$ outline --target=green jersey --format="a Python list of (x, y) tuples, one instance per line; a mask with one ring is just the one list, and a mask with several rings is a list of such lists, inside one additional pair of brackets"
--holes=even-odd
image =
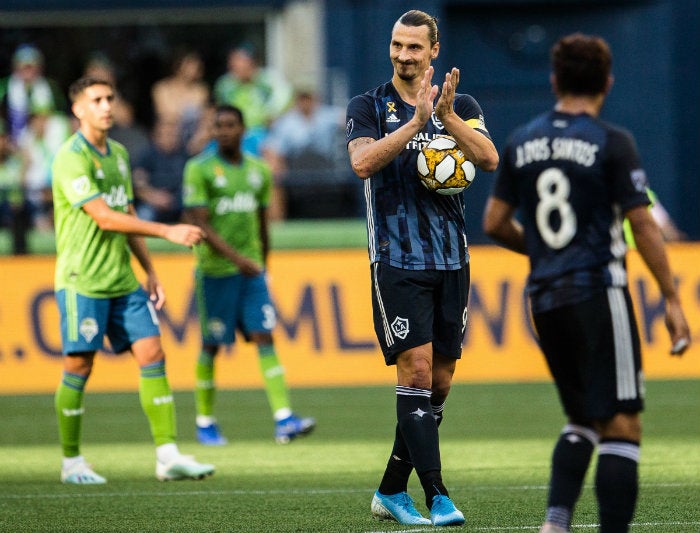
[[(239, 253), (264, 265), (261, 231), (258, 211), (262, 207), (267, 207), (270, 197), (272, 178), (270, 168), (261, 160), (245, 153), (241, 164), (233, 165), (221, 157), (216, 150), (209, 150), (189, 160), (184, 170), (183, 204), (185, 208), (200, 207), (208, 207), (210, 225), (227, 243)], [(215, 251), (205, 242), (195, 247), (199, 270), (206, 275), (220, 276), (238, 273), (238, 267)]]
[(100, 196), (116, 211), (127, 213), (129, 204), (134, 200), (128, 154), (124, 146), (108, 138), (107, 153), (103, 155), (78, 132), (69, 138), (56, 153), (52, 167), (52, 180), (57, 256), (55, 279), (55, 289), (68, 288), (88, 297), (117, 297), (131, 292), (139, 286), (131, 265), (131, 256), (126, 233), (101, 230), (95, 221), (81, 208), (85, 203)]

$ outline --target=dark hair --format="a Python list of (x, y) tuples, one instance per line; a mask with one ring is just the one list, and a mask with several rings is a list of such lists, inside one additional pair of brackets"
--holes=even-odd
[(238, 107), (226, 104), (221, 104), (216, 107), (215, 112), (217, 119), (219, 115), (225, 113), (232, 113), (236, 115), (240, 121), (241, 125), (245, 126), (245, 123), (242, 111)]
[(402, 15), (397, 22), (403, 25), (416, 27), (423, 26), (428, 26), (428, 35), (430, 40), (431, 46), (439, 42), (439, 33), (437, 25), (437, 18), (434, 17), (420, 10), (410, 10)]
[(612, 54), (606, 41), (598, 36), (573, 33), (558, 40), (551, 49), (551, 60), (557, 91), (562, 94), (583, 95), (595, 95), (605, 92), (612, 67)]
[(104, 85), (110, 87), (113, 91), (114, 88), (111, 82), (107, 80), (90, 76), (84, 76), (72, 83), (69, 88), (69, 97), (72, 102), (75, 102), (86, 89), (94, 85)]

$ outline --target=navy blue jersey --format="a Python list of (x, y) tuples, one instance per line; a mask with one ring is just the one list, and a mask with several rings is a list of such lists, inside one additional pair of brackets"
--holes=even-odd
[(622, 227), (624, 213), (631, 208), (650, 203), (646, 191), (647, 181), (645, 173), (641, 167), (634, 139), (627, 131), (586, 114), (573, 115), (550, 111), (539, 116), (516, 130), (508, 140), (494, 187), (494, 196), (519, 209), (519, 216), (524, 228), (526, 246), (531, 268), (528, 285), (535, 311), (542, 311), (590, 298), (590, 291), (611, 286), (626, 287), (627, 279), (624, 261), (626, 250)]
[[(411, 270), (454, 270), (463, 267), (469, 260), (464, 212), (463, 194), (448, 196), (428, 191), (419, 181), (416, 165), (417, 156), (423, 145), (436, 137), (448, 133), (434, 114), (424, 127), (391, 163), (365, 181), (365, 196), (367, 207), (368, 246), (371, 263), (380, 262), (399, 268)], [(393, 132), (411, 119), (415, 112), (415, 107), (404, 102), (395, 89), (392, 83), (388, 83), (352, 99), (347, 106), (347, 142), (366, 136), (377, 140)], [(488, 136), (480, 107), (472, 96), (459, 94), (455, 96), (454, 111), (471, 126)]]

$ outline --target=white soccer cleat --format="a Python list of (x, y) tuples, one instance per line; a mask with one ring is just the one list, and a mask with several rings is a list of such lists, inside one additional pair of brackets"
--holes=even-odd
[(156, 476), (158, 480), (163, 481), (182, 480), (189, 479), (198, 480), (213, 475), (215, 469), (213, 465), (209, 464), (198, 463), (192, 456), (182, 455), (167, 463), (156, 462)]
[(67, 484), (106, 484), (106, 479), (93, 471), (89, 465), (83, 461), (81, 461), (67, 468), (62, 468), (61, 475), (61, 482)]

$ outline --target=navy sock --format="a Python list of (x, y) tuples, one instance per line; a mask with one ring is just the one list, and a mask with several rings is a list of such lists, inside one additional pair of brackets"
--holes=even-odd
[(433, 497), (438, 494), (447, 495), (447, 491), (443, 484), (441, 477), (441, 466), (437, 423), (430, 404), (431, 390), (397, 386), (397, 413), (398, 425), (415, 468), (425, 492), (427, 507), (431, 506)]
[(600, 518), (600, 533), (626, 533), (629, 529), (629, 524), (633, 518), (638, 492), (638, 477), (639, 443), (621, 440), (605, 440), (600, 443), (598, 462), (595, 481), (595, 489), (598, 502)]
[(381, 494), (390, 495), (406, 491), (409, 477), (413, 469), (413, 465), (410, 459), (410, 454), (404, 440), (399, 427), (397, 423), (396, 429), (394, 445), (378, 490)]
[(553, 450), (546, 520), (564, 529), (569, 530), (574, 508), (579, 496), (592, 453), (598, 441), (598, 435), (593, 429), (568, 423), (563, 429)]
[[(410, 454), (402, 435), (398, 423), (396, 428), (394, 445), (381, 482), (379, 486), (379, 493), (387, 495), (396, 494), (402, 492), (407, 491), (407, 486), (410, 475), (413, 470), (413, 464), (410, 459)], [(431, 404), (432, 410), (438, 429), (443, 419), (443, 412), (445, 403), (444, 401), (439, 404)]]

